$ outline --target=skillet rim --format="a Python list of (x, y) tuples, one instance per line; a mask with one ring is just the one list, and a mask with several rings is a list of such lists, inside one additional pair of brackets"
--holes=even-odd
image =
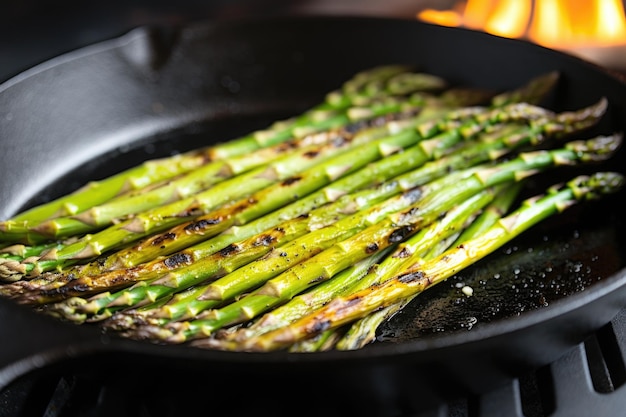
[[(513, 332), (521, 331), (572, 312), (597, 300), (615, 293), (626, 285), (626, 267), (602, 280), (602, 285), (594, 285), (579, 293), (571, 294), (564, 298), (553, 302), (547, 307), (524, 312), (520, 315), (488, 323), (484, 323), (468, 331), (450, 332), (425, 339), (406, 340), (399, 343), (375, 343), (355, 351), (334, 351), (299, 354), (279, 351), (263, 353), (251, 352), (224, 352), (178, 345), (158, 345), (122, 338), (114, 335), (102, 346), (105, 350), (119, 347), (123, 350), (135, 351), (136, 349), (153, 352), (161, 356), (171, 353), (208, 359), (228, 359), (230, 363), (242, 361), (248, 365), (260, 358), (265, 362), (289, 362), (348, 361), (403, 356), (460, 346), (507, 335)], [(181, 26), (183, 30), (203, 30), (209, 27), (219, 31), (221, 27), (297, 20), (299, 19), (320, 21), (331, 20), (362, 24), (372, 21), (385, 22), (405, 21), (415, 25), (429, 26), (444, 31), (457, 31), (467, 35), (489, 39), (493, 42), (509, 42), (513, 44), (523, 44), (573, 65), (583, 66), (596, 73), (600, 77), (607, 77), (620, 85), (626, 90), (626, 83), (613, 73), (599, 65), (570, 54), (554, 50), (519, 39), (508, 39), (485, 33), (462, 28), (446, 28), (414, 20), (393, 17), (308, 15), (303, 16), (253, 17), (235, 20), (195, 22)], [(117, 37), (80, 48), (45, 61), (7, 80), (0, 85), (0, 95), (8, 89), (58, 65), (80, 60), (85, 57), (121, 47), (135, 36), (141, 36), (148, 27), (139, 27)], [(1, 299), (0, 304), (12, 303), (8, 300)], [(90, 346), (87, 351), (98, 350), (95, 346)], [(53, 318), (45, 317), (52, 322), (59, 322)]]

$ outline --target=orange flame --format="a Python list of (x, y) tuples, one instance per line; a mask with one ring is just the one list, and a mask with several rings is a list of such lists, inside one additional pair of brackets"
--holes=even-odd
[(484, 29), (490, 33), (501, 36), (515, 38), (524, 36), (528, 22), (531, 16), (532, 6), (530, 1), (510, 0), (498, 1), (485, 25)]
[(442, 10), (427, 9), (420, 12), (417, 17), (426, 22), (449, 26), (463, 26), (473, 29), (479, 29), (500, 36), (514, 38), (526, 38), (542, 45), (555, 48), (568, 49), (580, 46), (585, 47), (622, 45), (626, 44), (626, 17), (622, 0), (488, 0), (467, 0), (467, 2), (460, 2), (451, 10)]

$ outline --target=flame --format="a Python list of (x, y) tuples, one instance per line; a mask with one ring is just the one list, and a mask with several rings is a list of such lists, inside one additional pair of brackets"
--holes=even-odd
[(461, 15), (457, 12), (452, 10), (446, 10), (442, 11), (431, 9), (426, 9), (419, 13), (420, 19), (432, 23), (443, 26), (457, 27), (463, 25), (463, 19)]
[(525, 34), (527, 25), (531, 15), (532, 5), (529, 0), (506, 0), (504, 1), (499, 1), (485, 24), (484, 29), (488, 32), (499, 36), (515, 38), (521, 37)]
[(442, 10), (426, 9), (418, 13), (418, 18), (426, 22), (449, 26), (463, 26), (473, 29), (479, 29), (500, 36), (512, 38), (527, 38), (536, 43), (549, 47), (565, 49), (579, 46), (584, 47), (622, 45), (626, 42), (626, 17), (622, 0), (469, 0), (458, 2), (452, 10)]
[(544, 0), (536, 3), (535, 17), (529, 29), (528, 35), (531, 40), (552, 47), (564, 47), (602, 45), (606, 46), (624, 43), (626, 36), (626, 21), (623, 4), (618, 0), (605, 1), (599, 0), (585, 3), (588, 7), (580, 7), (581, 3), (570, 0)]

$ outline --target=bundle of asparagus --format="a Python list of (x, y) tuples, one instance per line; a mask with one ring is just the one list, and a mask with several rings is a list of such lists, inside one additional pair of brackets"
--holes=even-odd
[(527, 178), (556, 167), (595, 163), (610, 158), (621, 143), (621, 134), (574, 140), (601, 119), (609, 105), (604, 98), (584, 109), (555, 113), (539, 105), (558, 80), (558, 73), (545, 74), (516, 89), (495, 94), (477, 89), (453, 87), (445, 79), (401, 66), (382, 66), (358, 73), (318, 105), (298, 116), (241, 138), (172, 157), (153, 160), (0, 222), (0, 294), (44, 313), (84, 325), (95, 325), (121, 336), (161, 343), (184, 343), (216, 349), (313, 351), (323, 349), (356, 349), (374, 341), (376, 328), (430, 285), (440, 282), (490, 253), (541, 220), (572, 205), (620, 190), (624, 181), (620, 173), (606, 172), (579, 176), (564, 184), (557, 184), (512, 211)]

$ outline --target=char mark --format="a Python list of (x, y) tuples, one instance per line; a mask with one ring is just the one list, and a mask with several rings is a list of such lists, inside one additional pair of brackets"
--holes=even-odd
[(404, 274), (398, 277), (398, 281), (403, 283), (407, 283), (416, 282), (421, 280), (424, 278), (424, 274), (421, 270), (416, 272), (412, 272)]
[(204, 219), (191, 223), (183, 229), (187, 232), (196, 233), (201, 232), (206, 229), (212, 225), (219, 224), (222, 220), (218, 218), (216, 219)]
[(407, 258), (412, 255), (412, 253), (407, 247), (403, 247), (398, 253), (393, 256), (396, 258)]
[(373, 243), (369, 243), (366, 247), (366, 253), (370, 254), (375, 252), (378, 251), (379, 247), (379, 245), (375, 242), (371, 242)]
[(261, 236), (254, 242), (254, 246), (269, 246), (275, 242), (276, 238), (271, 235), (265, 234)]
[(317, 334), (322, 332), (328, 329), (331, 325), (330, 321), (326, 320), (322, 320), (324, 321), (318, 321), (314, 322), (312, 326), (310, 328), (308, 333), (313, 334)]
[(344, 146), (349, 141), (348, 138), (344, 135), (338, 135), (334, 137), (333, 137), (331, 141), (332, 146), (336, 148), (339, 148)]
[(152, 239), (151, 245), (155, 246), (159, 246), (164, 242), (170, 240), (172, 240), (176, 238), (176, 234), (172, 232), (168, 232), (160, 235), (153, 240)]
[(315, 278), (310, 281), (309, 282), (310, 285), (316, 284), (317, 283), (322, 282), (326, 279), (324, 275), (321, 275)]
[(185, 253), (179, 253), (171, 256), (167, 258), (164, 262), (165, 266), (171, 269), (184, 265), (191, 263), (192, 260), (190, 255)]
[(282, 182), (282, 186), (288, 186), (293, 184), (301, 180), (303, 178), (300, 176), (294, 176), (286, 179)]
[(218, 252), (220, 256), (225, 257), (229, 256), (230, 255), (239, 251), (239, 247), (238, 246), (234, 244), (230, 244)]
[(395, 243), (403, 241), (408, 235), (410, 235), (413, 230), (413, 227), (409, 226), (403, 226), (392, 232), (388, 239), (389, 243)]

